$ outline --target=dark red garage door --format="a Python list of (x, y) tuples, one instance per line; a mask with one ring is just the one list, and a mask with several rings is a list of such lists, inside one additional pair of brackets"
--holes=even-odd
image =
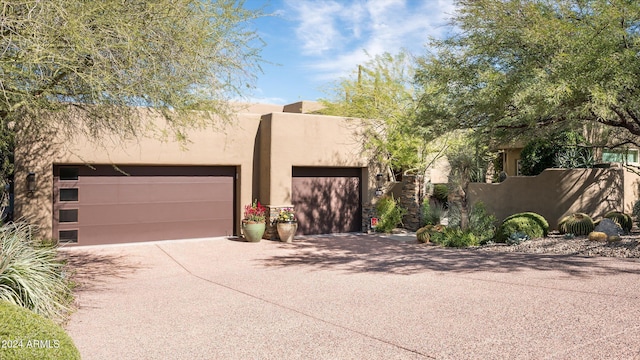
[(361, 199), (361, 168), (327, 168), (305, 167), (294, 167), (292, 183), (292, 203), (295, 207), (295, 211), (299, 221), (298, 232), (302, 234), (321, 234), (351, 232), (358, 232), (362, 230)]
[(121, 166), (101, 165), (91, 168), (87, 166), (57, 165), (54, 169), (54, 199), (53, 224), (54, 236), (61, 242), (70, 242), (84, 245), (178, 239), (232, 235), (234, 220), (234, 189), (235, 167), (151, 166)]

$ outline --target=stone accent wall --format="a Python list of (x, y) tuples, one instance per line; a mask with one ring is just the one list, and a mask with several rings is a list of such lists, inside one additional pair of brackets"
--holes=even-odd
[(362, 209), (362, 231), (363, 233), (367, 233), (371, 231), (373, 231), (370, 227), (370, 221), (372, 217), (375, 217), (375, 205), (370, 203), (368, 204), (363, 204)]
[(277, 232), (277, 221), (280, 210), (286, 208), (294, 208), (294, 206), (292, 205), (277, 206), (265, 205), (268, 211), (268, 216), (266, 220), (266, 229), (262, 239), (275, 240), (280, 240), (279, 236)]
[(403, 175), (402, 182), (402, 187), (400, 199), (400, 205), (407, 210), (407, 212), (403, 219), (404, 228), (411, 231), (417, 230), (420, 226), (421, 214), (420, 207), (422, 203), (424, 195), (422, 189), (423, 177), (418, 175)]

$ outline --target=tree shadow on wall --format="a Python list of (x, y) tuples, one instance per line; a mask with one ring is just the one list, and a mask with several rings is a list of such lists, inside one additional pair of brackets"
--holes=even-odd
[(478, 272), (509, 273), (531, 270), (560, 272), (572, 276), (587, 278), (596, 275), (614, 275), (624, 273), (640, 274), (640, 268), (637, 261), (618, 259), (614, 262), (609, 259), (593, 258), (565, 255), (551, 255), (480, 251), (476, 249), (451, 249), (422, 244), (413, 241), (401, 241), (374, 235), (345, 234), (340, 236), (310, 236), (297, 238), (293, 244), (282, 245), (293, 251), (285, 255), (279, 255), (260, 260), (266, 267), (297, 267), (314, 270), (336, 270), (351, 273), (377, 273), (407, 275), (431, 271), (467, 274)]
[(299, 223), (298, 234), (322, 234), (356, 232), (361, 231), (362, 223), (359, 177), (305, 177), (303, 178), (294, 178), (292, 193), (294, 194), (292, 200)]

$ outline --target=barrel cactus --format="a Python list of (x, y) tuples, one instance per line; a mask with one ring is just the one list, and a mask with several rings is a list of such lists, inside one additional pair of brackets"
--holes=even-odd
[(594, 231), (589, 233), (588, 238), (591, 241), (597, 241), (602, 242), (607, 241), (608, 237), (604, 232), (598, 232)]
[(426, 226), (421, 228), (417, 230), (416, 235), (418, 241), (424, 243), (429, 243), (430, 241), (430, 231), (433, 226), (432, 225), (428, 225)]
[(604, 218), (610, 219), (616, 223), (622, 228), (625, 233), (629, 233), (631, 230), (633, 225), (633, 221), (631, 216), (622, 212), (616, 211), (610, 211), (604, 215)]
[(586, 214), (582, 213), (576, 213), (569, 215), (562, 218), (558, 221), (558, 229), (560, 233), (565, 234), (570, 233), (576, 235), (587, 235), (593, 231), (595, 227), (594, 223), (590, 216)]

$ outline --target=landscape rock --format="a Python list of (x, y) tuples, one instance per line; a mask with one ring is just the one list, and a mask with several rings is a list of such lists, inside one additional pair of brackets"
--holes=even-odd
[(620, 225), (616, 224), (614, 221), (606, 218), (601, 220), (599, 224), (595, 227), (594, 231), (599, 232), (605, 233), (608, 237), (615, 236), (621, 236), (624, 232)]

